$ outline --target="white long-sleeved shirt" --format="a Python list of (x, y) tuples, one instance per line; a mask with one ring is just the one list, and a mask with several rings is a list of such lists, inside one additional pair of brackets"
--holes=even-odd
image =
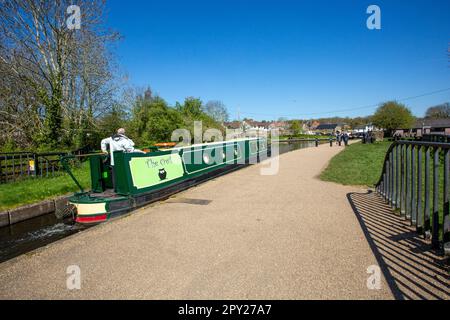
[[(113, 153), (114, 151), (133, 152), (135, 151), (134, 145), (135, 145), (133, 141), (124, 135), (118, 134), (114, 135), (114, 136), (106, 138), (101, 141), (101, 149), (103, 152), (107, 152), (110, 154), (111, 160), (111, 165), (114, 165), (114, 160)], [(109, 151), (108, 148), (108, 144), (109, 146)]]

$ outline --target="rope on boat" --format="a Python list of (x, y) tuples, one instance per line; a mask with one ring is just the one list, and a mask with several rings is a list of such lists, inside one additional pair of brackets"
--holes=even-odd
[(66, 218), (71, 217), (74, 219), (75, 219), (76, 211), (76, 207), (72, 204), (67, 203), (63, 208), (57, 208), (54, 213), (55, 213), (55, 215), (58, 219), (62, 219)]

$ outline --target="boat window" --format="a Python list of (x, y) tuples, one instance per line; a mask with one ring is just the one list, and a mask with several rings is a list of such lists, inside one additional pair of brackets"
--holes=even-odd
[(210, 160), (209, 156), (206, 154), (204, 154), (203, 159), (203, 160), (205, 164), (209, 164)]

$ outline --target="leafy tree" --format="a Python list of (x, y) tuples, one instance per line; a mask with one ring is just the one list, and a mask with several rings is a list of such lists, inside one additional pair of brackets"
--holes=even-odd
[(388, 134), (392, 135), (394, 129), (403, 128), (409, 128), (414, 124), (415, 118), (412, 114), (410, 110), (403, 104), (399, 103), (395, 101), (389, 101), (382, 104), (377, 110), (372, 119), (373, 120), (373, 124), (388, 131)]
[(450, 118), (450, 103), (447, 102), (440, 105), (428, 108), (425, 115), (425, 118), (430, 119)]
[(204, 108), (202, 105), (202, 101), (197, 98), (189, 97), (185, 99), (184, 104), (177, 103), (176, 108), (181, 114), (183, 118), (183, 128), (189, 130), (193, 140), (196, 133), (194, 130), (194, 122), (199, 120), (202, 124), (202, 134), (209, 129), (216, 129), (221, 130), (223, 135), (224, 130), (223, 126), (209, 115), (204, 112)]
[(193, 119), (198, 119), (199, 121), (202, 115), (203, 115), (202, 106), (202, 102), (200, 99), (192, 97), (187, 97), (189, 98), (186, 98), (183, 105), (179, 104), (178, 102), (177, 107), (177, 108), (183, 115)]
[(169, 107), (163, 99), (159, 97), (155, 97), (150, 100), (144, 99), (137, 99), (136, 103), (132, 111), (132, 119), (130, 125), (131, 133), (136, 143), (143, 146), (151, 145), (158, 142), (165, 142), (170, 141), (171, 135), (175, 129), (182, 128), (183, 124), (183, 118), (179, 111)]
[(358, 117), (354, 118), (349, 118), (347, 122), (349, 126), (353, 129), (359, 126), (362, 126), (372, 122), (372, 121), (371, 117)]
[(292, 132), (294, 137), (295, 136), (299, 136), (302, 132), (302, 126), (300, 121), (298, 120), (292, 120), (290, 125), (290, 129)]

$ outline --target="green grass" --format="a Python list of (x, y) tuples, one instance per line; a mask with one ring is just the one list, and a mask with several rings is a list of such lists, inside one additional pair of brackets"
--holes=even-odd
[[(322, 173), (320, 177), (322, 180), (335, 182), (346, 185), (362, 185), (372, 187), (378, 182), (382, 171), (386, 153), (391, 143), (389, 142), (382, 142), (373, 144), (365, 144), (359, 143), (351, 145), (332, 159), (327, 167)], [(444, 179), (443, 180), (444, 166), (443, 157), (441, 153), (439, 166), (438, 189), (438, 207), (440, 228), (439, 229), (440, 238), (442, 241), (442, 226), (444, 219), (443, 211)], [(431, 152), (429, 173), (430, 179), (430, 189), (429, 194), (431, 217), (431, 224), (433, 219), (433, 198), (434, 187), (432, 163), (433, 163), (433, 154)], [(421, 173), (422, 191), (421, 195), (417, 195), (417, 186), (414, 191), (416, 195), (422, 198), (422, 211), (424, 207), (425, 193), (425, 155), (423, 152), (421, 165), (422, 169)], [(414, 170), (416, 178), (415, 182), (417, 185), (417, 162)]]
[[(10, 209), (24, 205), (38, 202), (44, 200), (67, 194), (78, 190), (78, 188), (68, 174), (64, 173), (54, 177), (46, 178), (30, 178), (15, 182), (3, 184), (0, 185), (0, 211)], [(73, 169), (73, 173), (83, 187), (89, 190), (90, 184), (90, 178), (89, 163), (84, 163), (78, 168)]]
[(367, 144), (357, 143), (350, 145), (343, 151), (334, 157), (330, 162), (328, 166), (322, 173), (320, 178), (325, 181), (329, 181), (339, 183), (345, 185), (362, 185), (372, 187), (377, 183), (380, 177), (386, 153), (391, 143), (389, 142), (378, 142), (373, 144)]

